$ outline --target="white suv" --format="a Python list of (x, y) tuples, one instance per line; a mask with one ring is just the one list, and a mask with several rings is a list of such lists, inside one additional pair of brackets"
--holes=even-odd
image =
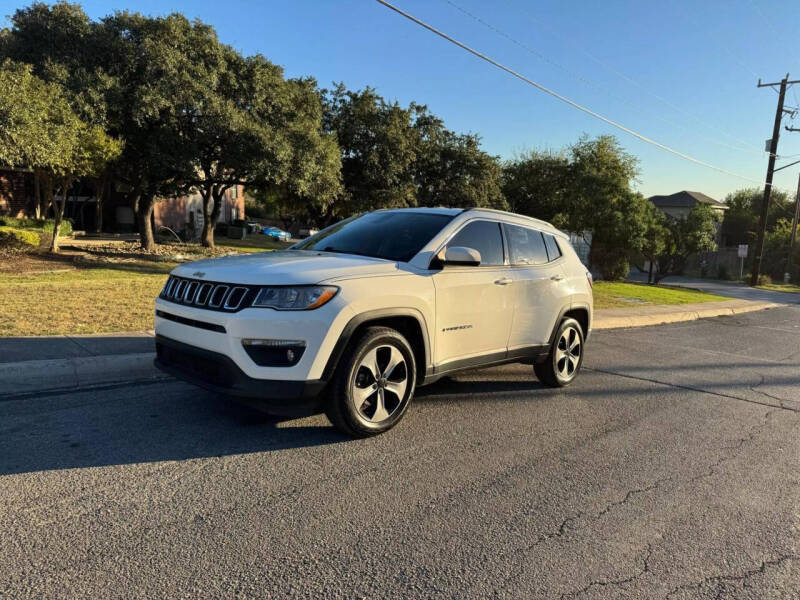
[(530, 363), (542, 384), (561, 387), (572, 382), (579, 373), (592, 320), (592, 280), (563, 234), (548, 223), (523, 216), (487, 209), (414, 208), (371, 212), (342, 221), (283, 251), (200, 261), (179, 266), (172, 273), (155, 303), (156, 363), (164, 371), (204, 387), (238, 397), (257, 398), (270, 413), (295, 416), (324, 410), (334, 425), (351, 435), (364, 436), (387, 431), (402, 418), (417, 388), (460, 370), (512, 362)]

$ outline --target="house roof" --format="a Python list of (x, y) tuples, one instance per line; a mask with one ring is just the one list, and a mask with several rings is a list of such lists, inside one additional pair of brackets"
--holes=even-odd
[(662, 209), (667, 208), (691, 208), (699, 204), (705, 204), (710, 206), (719, 210), (728, 210), (728, 205), (722, 202), (716, 200), (702, 193), (684, 190), (670, 195), (658, 195), (650, 197), (649, 200), (656, 206)]

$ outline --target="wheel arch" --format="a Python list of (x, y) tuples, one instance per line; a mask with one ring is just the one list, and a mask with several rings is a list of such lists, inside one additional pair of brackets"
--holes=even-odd
[(392, 308), (371, 310), (357, 315), (346, 324), (329, 357), (322, 375), (323, 380), (328, 381), (332, 378), (342, 356), (350, 341), (361, 331), (370, 326), (382, 326), (389, 327), (398, 331), (406, 338), (411, 346), (417, 366), (417, 385), (422, 384), (425, 377), (430, 355), (430, 343), (427, 325), (424, 317), (419, 310), (412, 308)]
[(591, 320), (589, 308), (584, 306), (570, 306), (562, 309), (555, 323), (549, 339), (548, 344), (552, 345), (559, 327), (565, 318), (573, 318), (579, 323), (583, 331), (584, 339), (588, 338), (589, 329), (591, 325)]

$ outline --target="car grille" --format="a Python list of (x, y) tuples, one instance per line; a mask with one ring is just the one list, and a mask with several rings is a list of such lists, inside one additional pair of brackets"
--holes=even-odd
[(227, 312), (235, 312), (251, 305), (258, 290), (256, 287), (227, 283), (210, 282), (173, 276), (170, 276), (160, 294), (161, 299), (178, 304), (211, 310)]

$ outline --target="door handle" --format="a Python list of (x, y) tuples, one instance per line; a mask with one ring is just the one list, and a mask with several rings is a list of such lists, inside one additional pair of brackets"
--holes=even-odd
[(551, 277), (551, 280), (559, 282), (560, 281), (564, 280), (564, 276), (562, 275), (555, 275)]
[(514, 281), (510, 278), (505, 277), (494, 281), (495, 285), (507, 285), (512, 283)]

